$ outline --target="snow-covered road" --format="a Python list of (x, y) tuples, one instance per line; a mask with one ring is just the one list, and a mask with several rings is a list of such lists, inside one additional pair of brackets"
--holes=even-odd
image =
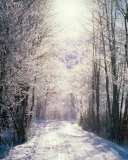
[(36, 134), (26, 143), (15, 147), (11, 150), (9, 155), (8, 158), (6, 156), (6, 160), (58, 160), (121, 160), (128, 159), (128, 152), (122, 148), (115, 144), (99, 137), (92, 133), (91, 133), (84, 131), (79, 127), (77, 125), (70, 122), (63, 121), (59, 121), (45, 122), (39, 121), (33, 124), (33, 129), (31, 129), (31, 132), (36, 129)]

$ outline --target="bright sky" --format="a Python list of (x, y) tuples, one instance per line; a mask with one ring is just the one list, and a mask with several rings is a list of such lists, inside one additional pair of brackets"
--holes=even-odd
[[(83, 0), (55, 0), (54, 12), (56, 13), (56, 17), (59, 22), (59, 26), (61, 30), (61, 32), (59, 32), (59, 37), (66, 39), (71, 37), (75, 37), (79, 35), (80, 35), (81, 32), (83, 32), (83, 28), (80, 22), (83, 22), (83, 16), (85, 17), (89, 17), (89, 13)], [(87, 20), (85, 19), (84, 19), (85, 21)]]

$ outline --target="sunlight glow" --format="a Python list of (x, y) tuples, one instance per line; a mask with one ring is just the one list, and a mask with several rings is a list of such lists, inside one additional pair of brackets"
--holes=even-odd
[(88, 14), (84, 0), (55, 0), (54, 3), (53, 7), (53, 11), (55, 14), (55, 19), (54, 19), (57, 23), (58, 24), (57, 28), (59, 31), (58, 37), (56, 39), (64, 41), (64, 40), (72, 37), (73, 38), (79, 37), (84, 30), (83, 25), (80, 24), (85, 22), (85, 18), (83, 22), (83, 17), (84, 15), (88, 17)]
[(80, 8), (81, 10), (80, 5), (81, 7), (80, 3), (81, 4), (79, 0), (63, 0), (60, 2), (58, 1), (60, 0), (56, 1), (57, 7), (57, 11), (58, 9), (57, 13), (60, 20), (64, 23), (71, 23), (77, 19), (80, 13)]
[(61, 8), (60, 9), (60, 14), (61, 18), (65, 21), (68, 21), (73, 19), (76, 18), (77, 10), (78, 9), (76, 4), (64, 4), (66, 5)]

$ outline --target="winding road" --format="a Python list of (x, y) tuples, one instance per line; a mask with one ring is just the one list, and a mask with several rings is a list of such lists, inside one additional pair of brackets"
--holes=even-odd
[(32, 131), (34, 129), (36, 133), (28, 142), (19, 146), (14, 147), (10, 152), (10, 154), (6, 160), (8, 160), (11, 155), (11, 160), (121, 160), (128, 159), (128, 152), (122, 148), (115, 144), (111, 142), (97, 136), (95, 134), (84, 131), (76, 124), (72, 122), (60, 121), (43, 122), (34, 123)]

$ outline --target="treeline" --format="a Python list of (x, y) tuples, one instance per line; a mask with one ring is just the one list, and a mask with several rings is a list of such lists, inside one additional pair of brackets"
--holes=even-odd
[(35, 92), (35, 84), (37, 76), (37, 66), (38, 68), (37, 60), (41, 58), (41, 54), (45, 54), (43, 50), (39, 52), (40, 48), (43, 48), (51, 34), (52, 28), (50, 21), (49, 23), (50, 13), (50, 1), (32, 0), (1, 0), (0, 3), (0, 145), (4, 144), (4, 145), (8, 144), (10, 145), (16, 143), (22, 143), (26, 140), (25, 135), (31, 121), (35, 104), (34, 98)]
[[(79, 98), (79, 105), (77, 105), (80, 113), (78, 117), (79, 123), (84, 129), (89, 130), (114, 141), (121, 143), (128, 139), (128, 2), (124, 0), (91, 0), (91, 4), (88, 8), (91, 14), (92, 19), (89, 22), (92, 29), (88, 32), (91, 38), (90, 43), (90, 48), (91, 58), (90, 67), (91, 75), (89, 72), (88, 79), (85, 76), (85, 80), (88, 86), (84, 86), (84, 82), (81, 82), (85, 89), (87, 93), (82, 94), (83, 100)], [(88, 67), (85, 63), (85, 68)]]

